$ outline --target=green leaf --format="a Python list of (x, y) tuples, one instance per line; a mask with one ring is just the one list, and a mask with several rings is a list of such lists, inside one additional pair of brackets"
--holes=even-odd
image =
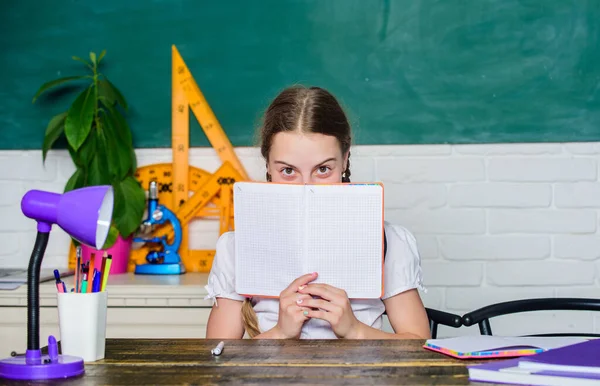
[(80, 62), (84, 64), (91, 69), (92, 69), (92, 65), (87, 61), (86, 60), (76, 56), (73, 56), (72, 59)]
[(94, 132), (87, 136), (86, 140), (76, 153), (77, 153), (77, 158), (81, 166), (87, 169), (90, 165), (93, 158), (96, 152), (97, 146), (97, 137)]
[(101, 60), (102, 60), (106, 53), (106, 49), (104, 49), (100, 54), (98, 58), (97, 63), (100, 64)]
[(93, 121), (96, 103), (93, 91), (93, 85), (85, 90), (78, 96), (69, 109), (65, 124), (65, 134), (70, 145), (77, 151), (83, 143), (90, 133), (91, 127)]
[(99, 132), (96, 139), (96, 150), (93, 154), (88, 173), (88, 185), (98, 185), (111, 184), (111, 181), (107, 156), (107, 145), (105, 140)]
[(31, 103), (35, 103), (36, 99), (43, 93), (49, 90), (50, 89), (65, 83), (86, 78), (88, 78), (88, 76), (68, 76), (70, 77), (65, 77), (44, 83), (38, 90), (34, 96)]
[(119, 90), (106, 78), (99, 80), (98, 85), (98, 95), (103, 97), (108, 100), (110, 105), (114, 105), (116, 103), (120, 104), (126, 111), (128, 108), (127, 102)]
[(65, 186), (64, 192), (67, 193), (66, 192), (83, 187), (85, 182), (85, 174), (82, 168), (77, 168), (70, 178)]
[(109, 167), (111, 172), (115, 178), (121, 180), (130, 172), (132, 166), (130, 156), (130, 148), (132, 147), (123, 141), (114, 127), (114, 122), (107, 116), (103, 115), (102, 120), (104, 123), (102, 133), (109, 147), (108, 156)]
[(132, 175), (113, 185), (115, 194), (114, 211), (114, 222), (122, 237), (126, 238), (139, 228), (145, 208), (145, 193), (137, 180)]
[(96, 54), (94, 52), (90, 52), (89, 57), (90, 55), (90, 59), (93, 64), (97, 65), (97, 61)]
[(43, 145), (43, 161), (44, 163), (48, 151), (64, 131), (64, 122), (68, 112), (64, 112), (53, 117), (50, 121), (46, 129)]
[(106, 240), (102, 249), (105, 250), (113, 246), (115, 243), (119, 234), (118, 229), (113, 225), (111, 225), (109, 229), (108, 235)]
[(82, 163), (78, 154), (79, 153), (75, 151), (69, 146), (67, 146), (69, 153), (73, 162), (77, 168), (83, 167)]
[(120, 140), (124, 142), (129, 147), (133, 147), (132, 134), (128, 124), (126, 120), (117, 108), (108, 105), (108, 117), (111, 121), (115, 130), (115, 132)]

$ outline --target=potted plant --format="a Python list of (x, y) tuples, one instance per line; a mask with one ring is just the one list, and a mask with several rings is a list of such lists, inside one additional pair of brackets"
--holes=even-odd
[(145, 207), (145, 192), (134, 176), (137, 166), (131, 131), (123, 114), (128, 108), (127, 102), (120, 91), (113, 85), (105, 75), (99, 72), (99, 67), (106, 53), (105, 49), (98, 57), (93, 51), (89, 55), (89, 61), (78, 57), (72, 59), (82, 63), (88, 71), (87, 74), (65, 77), (44, 83), (35, 94), (33, 103), (44, 93), (51, 89), (75, 82), (80, 83), (83, 88), (75, 97), (67, 111), (62, 112), (51, 118), (47, 126), (43, 143), (42, 154), (44, 163), (48, 150), (55, 145), (57, 140), (62, 137), (66, 138), (66, 146), (76, 169), (64, 187), (65, 192), (87, 186), (110, 184), (114, 190), (114, 201), (113, 220), (107, 241), (102, 249), (113, 255), (113, 268), (119, 272), (118, 261), (127, 266), (131, 243), (131, 237), (141, 223)]

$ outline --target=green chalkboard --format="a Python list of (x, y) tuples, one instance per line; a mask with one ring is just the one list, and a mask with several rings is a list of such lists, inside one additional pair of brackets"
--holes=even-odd
[[(129, 116), (137, 147), (170, 147), (170, 65), (171, 45), (176, 44), (234, 146), (254, 145), (255, 129), (268, 102), (284, 87), (298, 83), (326, 87), (341, 99), (353, 122), (356, 144), (395, 144), (583, 141), (600, 140), (600, 0), (269, 0), (249, 1), (151, 0), (55, 1), (20, 0), (0, 2), (0, 149), (40, 149), (47, 119), (65, 107), (63, 99), (44, 99), (32, 106), (31, 98), (42, 82), (78, 71), (78, 64), (70, 59), (71, 55), (86, 56), (89, 51), (107, 50), (105, 73), (123, 92), (133, 108)], [(191, 146), (208, 146), (207, 140), (193, 119)]]

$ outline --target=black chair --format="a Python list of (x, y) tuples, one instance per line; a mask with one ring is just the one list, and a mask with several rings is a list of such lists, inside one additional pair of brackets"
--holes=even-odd
[[(600, 299), (574, 298), (534, 298), (529, 299), (510, 301), (489, 305), (470, 312), (462, 316), (462, 325), (467, 326), (478, 324), (481, 335), (492, 335), (492, 331), (489, 319), (499, 316), (525, 312), (553, 310), (572, 310), (595, 311), (600, 311)], [(547, 334), (536, 334), (528, 336), (577, 336), (600, 337), (600, 334), (588, 333), (549, 333)]]
[(458, 315), (426, 307), (427, 316), (428, 316), (431, 334), (431, 335), (434, 340), (437, 336), (438, 325), (444, 325), (455, 328), (460, 328), (462, 325), (462, 318)]

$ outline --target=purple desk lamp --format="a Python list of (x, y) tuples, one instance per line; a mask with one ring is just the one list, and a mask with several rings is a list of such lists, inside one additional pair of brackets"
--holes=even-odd
[(113, 191), (111, 186), (92, 186), (60, 194), (36, 190), (32, 190), (26, 193), (21, 202), (22, 212), (28, 217), (37, 221), (37, 236), (28, 267), (28, 278), (27, 283), (28, 295), (27, 310), (28, 314), (27, 327), (27, 350), (25, 355), (7, 358), (0, 361), (0, 378), (28, 380), (65, 378), (84, 374), (83, 358), (59, 354), (55, 338), (50, 336), (48, 342), (48, 355), (42, 355), (39, 342), (39, 291), (40, 269), (52, 224), (56, 224), (75, 239), (97, 249), (101, 249), (107, 237), (112, 217), (113, 205)]

